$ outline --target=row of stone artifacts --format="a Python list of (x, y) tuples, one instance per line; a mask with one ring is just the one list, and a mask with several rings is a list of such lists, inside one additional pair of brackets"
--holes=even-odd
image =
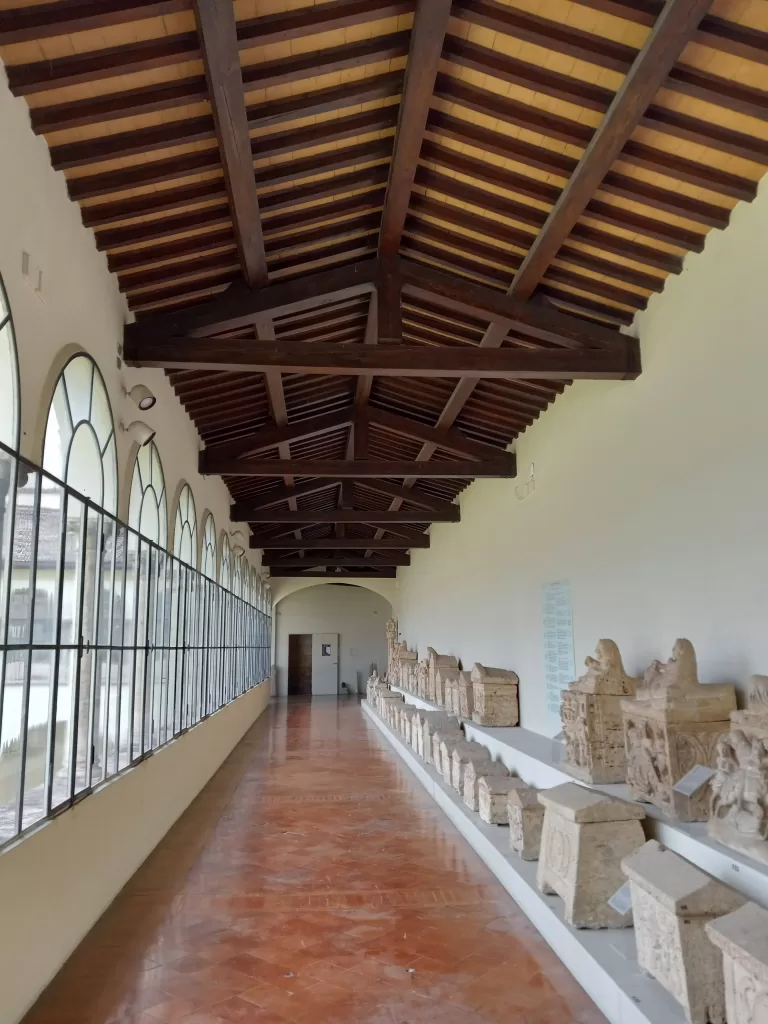
[(479, 743), (467, 740), (458, 717), (443, 710), (425, 710), (410, 704), (375, 673), (368, 682), (367, 697), (370, 706), (426, 762), (432, 765), (442, 778), (487, 825), (508, 825), (511, 852), (526, 860), (537, 861), (537, 886), (542, 893), (561, 897), (566, 921), (575, 928), (635, 928), (639, 967), (656, 980), (678, 1001), (691, 1024), (768, 1024), (768, 912), (646, 836), (641, 823), (646, 813), (640, 805), (571, 782), (540, 791), (514, 776)]

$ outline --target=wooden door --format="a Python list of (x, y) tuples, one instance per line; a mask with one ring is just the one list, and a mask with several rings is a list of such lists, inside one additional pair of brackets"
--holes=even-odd
[(288, 671), (288, 695), (312, 696), (312, 634), (289, 634)]

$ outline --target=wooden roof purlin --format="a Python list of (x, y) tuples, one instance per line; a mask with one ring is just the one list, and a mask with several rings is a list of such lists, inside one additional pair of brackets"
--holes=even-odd
[(726, 227), (735, 202), (752, 200), (768, 160), (768, 5), (758, 0), (553, 0), (543, 7), (523, 0), (275, 0), (264, 7), (225, 0), (4, 0), (0, 14), (0, 51), (11, 89), (29, 103), (32, 130), (44, 136), (136, 319), (125, 331), (125, 357), (137, 366), (162, 366), (204, 441), (200, 471), (221, 474), (233, 495), (233, 517), (249, 521), (274, 575), (355, 579), (367, 575), (392, 576), (434, 523), (458, 521), (457, 495), (477, 476), (514, 474), (509, 446), (575, 378), (632, 379), (640, 372), (639, 343), (626, 329), (689, 253), (702, 251), (708, 230)]

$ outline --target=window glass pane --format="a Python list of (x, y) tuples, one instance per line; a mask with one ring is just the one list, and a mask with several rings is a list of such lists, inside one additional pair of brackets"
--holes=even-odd
[(66, 481), (72, 488), (103, 508), (103, 473), (101, 455), (95, 434), (88, 424), (81, 424), (76, 430), (71, 443), (66, 475)]
[(49, 725), (55, 675), (55, 652), (50, 650), (32, 652), (27, 728), (22, 827), (27, 828), (45, 816), (45, 781), (48, 761)]
[(18, 444), (18, 405), (16, 356), (12, 325), (7, 310), (4, 305), (4, 292), (0, 281), (0, 334), (0, 441), (10, 447), (16, 449)]
[(104, 450), (113, 432), (113, 426), (112, 415), (103, 381), (97, 369), (94, 376), (93, 387), (93, 394), (91, 412), (89, 419), (97, 437), (100, 449)]
[(81, 421), (86, 421), (90, 420), (94, 364), (87, 356), (79, 356), (72, 359), (64, 369), (63, 375), (70, 416), (73, 428)]
[(153, 442), (140, 448), (137, 454), (132, 480), (129, 510), (129, 524), (138, 530), (144, 536), (163, 547), (167, 547), (167, 510), (163, 472), (156, 446)]
[(20, 788), (21, 782), (21, 742), (24, 688), (27, 672), (29, 650), (12, 650), (7, 653), (4, 666), (5, 672), (4, 697), (0, 735), (0, 842), (7, 841), (17, 833)]

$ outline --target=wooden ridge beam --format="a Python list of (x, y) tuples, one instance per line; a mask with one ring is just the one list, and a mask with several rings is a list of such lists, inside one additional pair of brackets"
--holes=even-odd
[(610, 105), (600, 125), (591, 137), (577, 168), (570, 178), (537, 238), (514, 277), (509, 294), (522, 299), (529, 298), (546, 273), (561, 247), (638, 125), (685, 46), (695, 33), (702, 19), (711, 6), (712, 0), (667, 0), (650, 34)]
[(374, 541), (370, 538), (345, 537), (303, 538), (300, 543), (293, 539), (277, 539), (251, 534), (251, 546), (255, 548), (263, 548), (266, 558), (281, 550), (295, 550), (299, 547), (307, 551), (362, 550), (368, 547), (374, 550), (387, 551), (403, 551), (409, 547), (430, 548), (430, 537), (424, 533), (419, 540), (409, 543), (395, 538), (391, 538)]
[(612, 348), (500, 348), (490, 351), (482, 347), (405, 345), (377, 346), (291, 342), (252, 342), (246, 339), (175, 339), (147, 344), (126, 344), (124, 351), (125, 362), (130, 365), (155, 368), (288, 373), (351, 376), (462, 377), (512, 379), (633, 379), (640, 374), (640, 354), (637, 339), (622, 334), (620, 343)]
[(268, 281), (266, 254), (253, 169), (253, 160), (247, 115), (243, 98), (244, 90), (240, 65), (234, 7), (229, 3), (222, 4), (214, 0), (193, 0), (212, 112), (242, 271), (248, 286), (259, 287)]
[(499, 459), (504, 461), (506, 455), (511, 460), (515, 457), (492, 445), (474, 441), (464, 436), (460, 431), (450, 428), (439, 429), (409, 418), (370, 405), (367, 414), (370, 422), (389, 431), (424, 442), (429, 442), (454, 454), (476, 460)]
[(417, 0), (407, 64), (381, 230), (379, 251), (382, 256), (392, 256), (398, 251), (413, 186), (413, 182), (433, 94), (435, 81), (452, 7), (452, 0)]
[(351, 478), (373, 478), (426, 477), (436, 479), (510, 478), (515, 476), (515, 467), (508, 462), (488, 462), (448, 461), (426, 462), (402, 460), (379, 461), (375, 460), (265, 460), (245, 459), (221, 460), (215, 471), (224, 476), (275, 477), (288, 475), (302, 477), (322, 477), (338, 479)]
[(331, 565), (327, 571), (319, 570), (314, 571), (308, 570), (286, 568), (276, 565), (270, 567), (270, 578), (304, 578), (325, 579), (332, 582), (338, 580), (395, 579), (397, 574), (395, 567), (384, 567), (368, 563), (368, 569), (364, 571), (352, 571), (348, 569), (341, 569), (337, 570)]
[(295, 440), (318, 435), (349, 424), (352, 420), (352, 410), (343, 410), (339, 412), (323, 414), (294, 423), (285, 423), (261, 429), (258, 433), (208, 447), (199, 453), (199, 471), (203, 476), (209, 472), (208, 467), (211, 461), (220, 458), (232, 458), (250, 454)]
[(348, 509), (343, 507), (330, 510), (286, 511), (252, 510), (244, 509), (242, 520), (251, 523), (283, 523), (287, 524), (296, 523), (311, 524), (324, 523), (367, 524), (371, 523), (396, 524), (439, 522), (444, 523), (460, 521), (460, 510), (458, 505), (453, 505), (451, 513), (434, 511), (406, 512), (376, 511)]

